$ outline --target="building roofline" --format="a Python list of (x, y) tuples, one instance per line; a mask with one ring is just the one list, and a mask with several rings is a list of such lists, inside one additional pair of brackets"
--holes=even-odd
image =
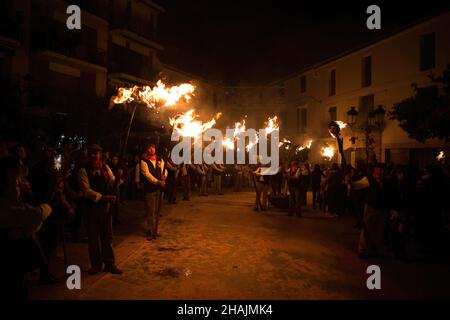
[(184, 75), (190, 78), (195, 81), (196, 80), (200, 81), (205, 83), (216, 87), (223, 88), (224, 86), (213, 81), (209, 80), (197, 75), (187, 72), (172, 65), (161, 62), (162, 67)]
[(165, 11), (165, 9), (164, 8), (153, 1), (149, 0), (139, 0), (142, 2), (158, 10), (159, 12), (164, 13)]
[(269, 82), (267, 86), (274, 86), (280, 83), (298, 76), (310, 70), (313, 70), (340, 59), (346, 56), (357, 52), (362, 51), (370, 47), (394, 37), (402, 33), (420, 25), (431, 21), (447, 14), (450, 14), (450, 7), (449, 7), (436, 13), (406, 25), (398, 28), (380, 37), (347, 50), (340, 53), (331, 57), (310, 65), (306, 66), (295, 72), (293, 72), (276, 80)]

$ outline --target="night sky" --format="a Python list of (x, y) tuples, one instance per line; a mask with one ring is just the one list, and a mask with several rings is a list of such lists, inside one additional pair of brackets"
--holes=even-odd
[[(161, 0), (156, 1), (167, 10), (159, 17), (159, 41), (166, 48), (160, 55), (162, 61), (192, 73), (214, 81), (221, 81), (230, 85), (250, 85), (265, 84), (305, 67), (382, 36), (399, 28), (449, 8), (449, 1), (427, 0), (420, 3), (415, 1), (365, 1), (355, 2), (311, 0), (307, 1), (260, 1), (248, 0), (234, 1), (212, 0)], [(382, 29), (374, 31), (366, 29), (366, 7), (372, 3), (381, 6)]]

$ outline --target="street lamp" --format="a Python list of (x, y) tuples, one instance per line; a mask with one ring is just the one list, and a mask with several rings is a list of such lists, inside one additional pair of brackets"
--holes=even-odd
[(347, 123), (351, 126), (355, 125), (356, 124), (359, 113), (354, 106), (351, 106), (351, 108), (347, 113)]
[[(384, 120), (386, 111), (382, 105), (378, 105), (377, 109), (370, 111), (365, 122), (362, 123), (361, 126), (356, 127), (357, 120), (359, 113), (353, 105), (347, 113), (348, 122), (351, 128), (359, 129), (364, 132), (365, 136), (365, 142), (366, 164), (370, 163), (369, 162), (369, 150), (370, 146), (374, 143), (374, 139), (371, 136), (372, 131), (382, 131), (385, 123)], [(350, 139), (353, 145), (356, 143), (357, 137), (353, 136)]]

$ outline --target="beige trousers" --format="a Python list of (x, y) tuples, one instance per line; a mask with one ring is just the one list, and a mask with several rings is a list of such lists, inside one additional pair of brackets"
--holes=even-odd
[(160, 198), (160, 191), (153, 191), (155, 192), (147, 193), (145, 195), (145, 205), (147, 216), (147, 229), (149, 233), (156, 236), (158, 227), (159, 220)]

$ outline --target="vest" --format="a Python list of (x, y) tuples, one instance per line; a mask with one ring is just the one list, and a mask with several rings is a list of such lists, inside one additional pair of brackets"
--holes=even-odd
[[(144, 192), (147, 193), (151, 193), (161, 189), (160, 186), (154, 184), (147, 180), (147, 178), (141, 174), (141, 181), (143, 181), (144, 187)], [(157, 166), (154, 167), (150, 160), (146, 159), (142, 160), (147, 164), (150, 174), (154, 177), (159, 180), (161, 180), (161, 170), (162, 169)]]
[[(89, 168), (86, 168), (87, 173), (89, 182), (91, 189), (103, 195), (107, 194), (108, 188), (108, 182), (106, 178), (104, 177), (103, 172), (98, 173), (93, 170)], [(101, 170), (106, 170), (104, 165)], [(89, 204), (93, 201), (88, 200)]]

